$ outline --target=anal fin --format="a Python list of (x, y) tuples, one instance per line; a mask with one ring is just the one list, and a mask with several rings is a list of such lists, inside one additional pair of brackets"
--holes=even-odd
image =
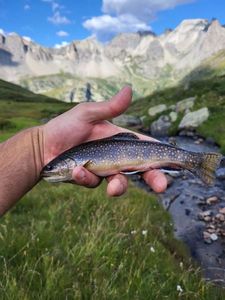
[(131, 175), (136, 174), (142, 172), (140, 171), (121, 171), (120, 174), (127, 175)]

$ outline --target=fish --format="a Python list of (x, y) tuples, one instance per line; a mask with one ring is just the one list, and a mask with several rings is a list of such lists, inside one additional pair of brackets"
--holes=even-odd
[(212, 185), (215, 179), (215, 171), (218, 167), (222, 158), (221, 153), (207, 152), (194, 152), (183, 149), (173, 145), (156, 141), (142, 140), (135, 133), (124, 132), (106, 138), (90, 141), (71, 148), (67, 150), (48, 163), (43, 169), (41, 173), (41, 177), (48, 182), (73, 182), (72, 175), (73, 169), (77, 166), (82, 166), (91, 172), (101, 177), (105, 177), (119, 173), (126, 174), (142, 173), (148, 170), (168, 168), (174, 170), (180, 170), (184, 169), (189, 171), (202, 180), (205, 184)]

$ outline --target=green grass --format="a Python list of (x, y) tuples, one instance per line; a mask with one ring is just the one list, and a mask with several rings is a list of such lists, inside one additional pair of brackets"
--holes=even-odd
[[(168, 214), (159, 204), (156, 197), (138, 189), (131, 183), (127, 194), (121, 198), (109, 199), (106, 195), (104, 182), (99, 188), (91, 190), (68, 184), (61, 184), (55, 185), (41, 182), (31, 191), (9, 212), (2, 218), (0, 226), (0, 300), (71, 299), (160, 299), (221, 299), (225, 298), (225, 292), (221, 289), (203, 281), (199, 269), (193, 262), (183, 244), (174, 238), (172, 222)], [(6, 99), (0, 101), (0, 137), (2, 141), (23, 128), (41, 123), (42, 118), (49, 118), (69, 108), (71, 105), (59, 102), (55, 103), (47, 102), (23, 101), (19, 102)], [(183, 292), (177, 291), (177, 285), (182, 286)]]
[(20, 130), (24, 129), (28, 127), (35, 126), (41, 124), (45, 122), (49, 119), (59, 114), (75, 105), (73, 105), (60, 102), (59, 101), (53, 104), (50, 102), (22, 102), (20, 103), (12, 101), (6, 100), (0, 100), (0, 142), (11, 136)]
[(11, 136), (20, 130), (31, 126), (35, 126), (41, 124), (51, 118), (61, 113), (75, 105), (61, 102), (55, 99), (51, 98), (41, 95), (35, 94), (17, 85), (1, 80), (0, 81), (0, 142)]
[[(182, 244), (173, 238), (172, 224), (168, 215), (160, 206), (156, 199), (131, 185), (127, 194), (119, 199), (110, 199), (105, 196), (105, 185), (91, 191), (83, 188), (67, 184), (53, 185), (41, 182), (9, 213), (3, 218), (0, 228), (1, 255), (0, 260), (1, 273), (0, 278), (0, 299), (126, 299), (179, 299), (178, 285), (182, 286), (183, 292), (180, 299), (222, 299), (223, 291), (203, 282), (197, 269), (191, 265)], [(143, 230), (148, 233), (143, 236)]]
[(1, 90), (0, 97), (0, 101), (3, 100), (19, 101), (20, 102), (24, 101), (27, 102), (33, 102), (31, 101), (38, 102), (44, 102), (49, 101), (53, 102), (53, 103), (57, 101), (56, 99), (46, 97), (46, 96), (38, 94), (35, 94), (20, 86), (15, 84), (10, 83), (1, 79), (0, 80), (0, 92)]

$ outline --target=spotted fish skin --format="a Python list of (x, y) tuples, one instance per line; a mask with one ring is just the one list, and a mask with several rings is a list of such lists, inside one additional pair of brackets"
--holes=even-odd
[(147, 170), (158, 168), (169, 167), (175, 169), (186, 169), (190, 171), (201, 178), (204, 183), (213, 184), (215, 170), (219, 165), (222, 156), (217, 153), (202, 153), (189, 151), (167, 144), (145, 140), (141, 140), (135, 135), (131, 133), (121, 133), (108, 138), (88, 142), (72, 148), (64, 152), (44, 167), (41, 176), (49, 182), (65, 181), (71, 181), (73, 168), (80, 165), (97, 175), (104, 177), (118, 173), (129, 172), (143, 172)]

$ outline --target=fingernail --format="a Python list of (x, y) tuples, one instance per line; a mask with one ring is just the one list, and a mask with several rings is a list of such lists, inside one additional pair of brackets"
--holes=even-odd
[(118, 181), (118, 185), (116, 194), (119, 195), (123, 194), (124, 192), (124, 185), (121, 183), (122, 182), (117, 179)]
[(79, 173), (79, 179), (84, 180), (85, 176), (85, 174), (84, 170), (81, 169)]

